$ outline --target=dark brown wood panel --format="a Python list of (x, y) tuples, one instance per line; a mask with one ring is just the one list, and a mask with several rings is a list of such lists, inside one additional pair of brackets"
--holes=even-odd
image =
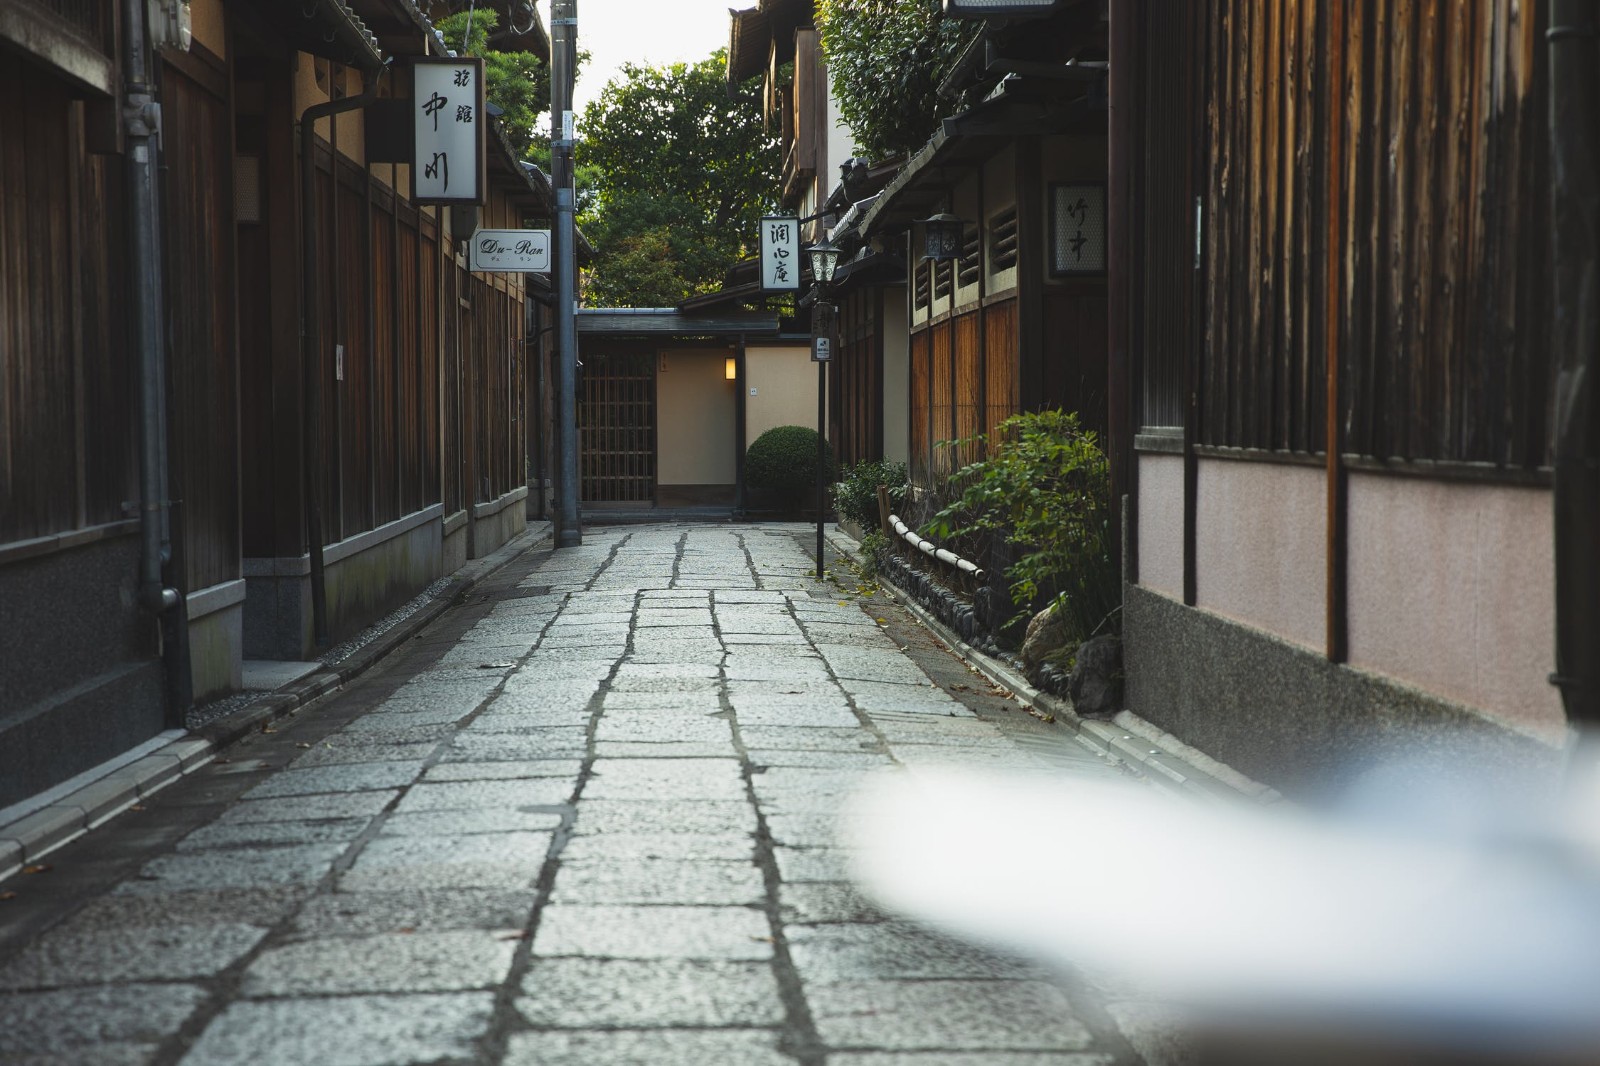
[(1014, 298), (991, 305), (984, 312), (985, 345), (987, 356), (984, 368), (984, 433), (992, 435), (1001, 421), (1019, 412), (1019, 383), (1016, 314), (1017, 304)]
[[(984, 391), (983, 338), (981, 332), (980, 312), (973, 311), (956, 317), (952, 322), (952, 333), (954, 372), (953, 410), (955, 439), (968, 442), (983, 431)], [(952, 460), (958, 468), (979, 458), (978, 447), (972, 443), (952, 449)]]
[(185, 591), (193, 591), (238, 577), (241, 549), (239, 523), (238, 407), (234, 309), (234, 244), (231, 121), (227, 102), (168, 65), (161, 80), (164, 103), (163, 169), (166, 226), (163, 233), (167, 297), (182, 311), (170, 317), (170, 456)]
[(931, 477), (930, 444), (930, 429), (928, 413), (930, 390), (930, 334), (925, 330), (913, 334), (910, 339), (910, 396), (909, 411), (910, 433), (910, 477), (918, 484), (927, 485)]
[(931, 473), (935, 476), (946, 476), (955, 469), (953, 451), (943, 445), (954, 438), (952, 331), (950, 322), (946, 320), (930, 328), (929, 391), (929, 433), (934, 445), (930, 458)]

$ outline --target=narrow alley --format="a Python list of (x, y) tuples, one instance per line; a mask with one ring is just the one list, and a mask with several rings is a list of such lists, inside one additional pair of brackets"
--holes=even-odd
[(1004, 700), (888, 601), (815, 581), (803, 526), (625, 525), (590, 530), (581, 549), (524, 551), (349, 690), (268, 729), (52, 857), (49, 868), (8, 884), (17, 893), (0, 919), (0, 1056), (6, 1063), (322, 1064), (471, 1062), (489, 1064), (958, 1064), (1106, 1066), (1139, 1061), (1084, 983), (976, 949), (879, 912), (853, 888), (835, 826), (841, 800), (864, 777), (959, 759), (1087, 776), (1116, 772)]

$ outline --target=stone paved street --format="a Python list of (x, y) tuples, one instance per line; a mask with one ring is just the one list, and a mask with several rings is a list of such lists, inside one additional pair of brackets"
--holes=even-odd
[[(52, 857), (51, 868), (0, 885), (16, 895), (0, 905), (0, 1062), (288, 1066), (464, 1062), (532, 1066), (825, 1063), (841, 1066), (1086, 1066), (1139, 1061), (1085, 986), (882, 915), (850, 885), (834, 819), (842, 798), (861, 778), (961, 758), (1089, 775), (1113, 772), (1006, 701), (878, 597), (869, 604), (811, 578), (804, 527), (657, 524), (590, 529), (581, 548), (523, 554), (355, 687), (257, 737)], [(1052, 886), (1019, 886), (1011, 907)]]

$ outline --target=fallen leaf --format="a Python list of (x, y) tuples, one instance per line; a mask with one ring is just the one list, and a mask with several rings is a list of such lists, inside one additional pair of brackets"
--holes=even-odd
[(7, 902), (19, 898), (19, 894), (13, 891), (7, 891), (5, 892), (0, 892), (0, 902)]
[(277, 732), (276, 728), (269, 725), (263, 725), (260, 731), (264, 734), (273, 734)]
[(296, 745), (297, 748), (305, 749), (309, 749), (313, 746), (309, 743), (305, 742), (297, 742)]
[(26, 875), (33, 875), (48, 872), (54, 868), (49, 864), (33, 864), (23, 868), (21, 872)]
[(529, 934), (522, 932), (512, 933), (501, 936), (500, 939), (506, 941), (520, 941), (529, 939)]
[(129, 810), (135, 812), (141, 812), (147, 809), (144, 805), (134, 804), (129, 807)]
[(769, 936), (751, 936), (750, 939), (755, 942), (766, 943), (774, 943), (773, 937)]

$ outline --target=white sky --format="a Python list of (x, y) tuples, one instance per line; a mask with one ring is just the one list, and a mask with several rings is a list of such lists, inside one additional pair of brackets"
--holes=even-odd
[[(703, 59), (728, 42), (730, 29), (729, 9), (752, 7), (756, 0), (577, 0), (578, 46), (592, 53), (575, 88), (575, 106), (580, 114), (626, 61), (656, 65)], [(539, 11), (548, 29), (550, 12), (549, 0), (538, 0)]]

